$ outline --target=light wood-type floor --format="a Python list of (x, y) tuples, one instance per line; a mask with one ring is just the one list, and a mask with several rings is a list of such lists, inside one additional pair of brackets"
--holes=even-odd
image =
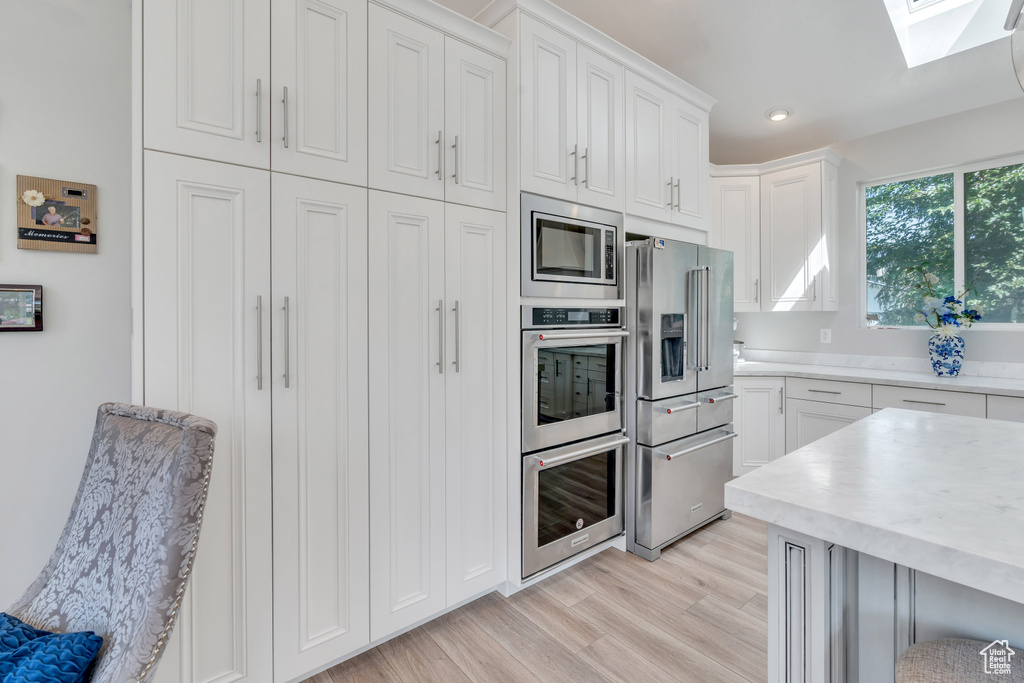
[(735, 514), (730, 520), (720, 520), (670, 546), (654, 563), (611, 548), (506, 599), (495, 592), (311, 678), (307, 683), (375, 682), (400, 683), (488, 681), (561, 683), (619, 681), (631, 683), (671, 681), (757, 683), (766, 680), (766, 531), (764, 523)]

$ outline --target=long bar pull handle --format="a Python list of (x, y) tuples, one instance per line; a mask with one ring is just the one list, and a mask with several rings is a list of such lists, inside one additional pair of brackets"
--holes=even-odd
[(674, 458), (677, 458), (702, 449), (737, 437), (739, 435), (733, 431), (728, 434), (674, 453), (666, 454), (662, 454), (666, 461), (670, 461)]
[(261, 112), (262, 106), (261, 102), (262, 98), (262, 88), (261, 79), (257, 79), (256, 84), (256, 137), (257, 143), (262, 143), (262, 117)]
[(452, 176), (455, 182), (455, 184), (459, 184), (459, 136), (456, 134), (454, 143), (452, 147), (454, 151), (454, 172)]
[(754, 286), (754, 302), (759, 304), (759, 278), (755, 279)]
[(674, 204), (673, 196), (674, 188), (674, 177), (670, 177), (670, 178), (667, 184), (669, 188), (669, 201), (667, 204), (668, 207), (672, 208)]
[(587, 332), (547, 333), (542, 333), (538, 334), (538, 340), (542, 341), (576, 339), (585, 339), (607, 337), (626, 337), (630, 334), (627, 330), (614, 329), (610, 330), (598, 330)]
[(578, 144), (574, 144), (574, 149), (569, 155), (573, 157), (574, 171), (574, 175), (570, 178), (574, 183), (574, 185), (578, 186), (579, 165)]
[(663, 409), (666, 414), (674, 414), (682, 412), (688, 410), (697, 408), (703, 404), (699, 401), (697, 402), (689, 403), (674, 407), (667, 407)]
[[(581, 457), (614, 449), (626, 444), (631, 440), (625, 437), (618, 437), (614, 438), (608, 437), (608, 441), (596, 444), (592, 446), (553, 457), (549, 459), (538, 459), (537, 464), (541, 467), (550, 467), (580, 459)], [(531, 456), (530, 457), (535, 458), (538, 456)]]
[(704, 296), (704, 301), (702, 309), (703, 319), (702, 323), (704, 332), (703, 351), (703, 370), (709, 370), (711, 367), (710, 363), (711, 357), (710, 353), (711, 341), (710, 318), (711, 300), (711, 282), (713, 274), (712, 267), (707, 267), (704, 275), (705, 279), (705, 284), (702, 288)]
[(782, 414), (783, 412), (783, 395), (784, 389), (780, 386), (779, 393), (779, 413)]
[(835, 391), (815, 389), (808, 389), (807, 391), (811, 393), (819, 393), (835, 395), (840, 395), (843, 393), (840, 391)]
[(436, 174), (439, 179), (442, 179), (442, 160), (443, 156), (442, 149), (442, 132), (443, 131), (439, 130), (437, 139), (435, 143), (438, 149), (438, 164)]
[(443, 361), (444, 357), (444, 326), (445, 316), (443, 299), (440, 299), (437, 308), (435, 309), (439, 314), (439, 350), (437, 363), (439, 374), (444, 374), (444, 365)]
[(738, 398), (738, 395), (734, 393), (731, 393), (723, 396), (713, 397), (708, 398), (707, 401), (710, 404), (714, 404), (721, 401), (732, 400)]
[(454, 364), (456, 373), (460, 372), (460, 341), (461, 337), (460, 328), (460, 313), (459, 302), (456, 300), (453, 310), (455, 314), (455, 357)]
[(676, 197), (675, 207), (677, 211), (681, 212), (681, 179), (676, 179), (675, 183)]
[(284, 384), (285, 388), (290, 388), (290, 347), (289, 343), (290, 335), (290, 312), (289, 297), (284, 297), (284, 306), (283, 304), (284, 318)]
[(262, 318), (262, 297), (258, 295), (257, 298), (257, 339), (256, 343), (257, 347), (257, 389), (262, 391), (263, 385), (263, 334), (262, 329), (263, 325)]
[(289, 135), (288, 112), (289, 108), (288, 103), (288, 88), (286, 85), (283, 89), (283, 97), (282, 101), (283, 105), (283, 144), (284, 148), (289, 148)]
[(939, 406), (944, 406), (947, 404), (940, 402), (927, 401), (919, 400), (903, 399), (903, 402), (908, 403), (915, 404), (919, 404)]
[(812, 283), (813, 301), (817, 301), (817, 293), (816, 278), (816, 274), (812, 279)]
[(589, 147), (586, 147), (582, 156), (584, 163), (584, 170), (585, 176), (583, 179), (582, 183), (585, 187), (589, 189), (590, 166), (589, 151)]

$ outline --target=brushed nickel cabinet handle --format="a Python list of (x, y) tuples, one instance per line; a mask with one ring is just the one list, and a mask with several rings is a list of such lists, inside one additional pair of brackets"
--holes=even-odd
[(455, 357), (454, 364), (456, 373), (460, 373), (460, 314), (459, 303), (457, 300), (452, 310), (455, 315)]
[(674, 186), (674, 177), (670, 177), (670, 178), (667, 184), (669, 188), (669, 201), (666, 205), (671, 208), (674, 204), (673, 196)]
[(436, 172), (438, 179), (442, 179), (442, 160), (443, 156), (442, 149), (442, 132), (443, 131), (439, 130), (437, 139), (434, 143), (437, 145), (438, 155), (438, 164)]
[(840, 395), (843, 393), (839, 391), (822, 390), (818, 389), (808, 389), (807, 391), (811, 393), (819, 393), (835, 395)]
[(256, 113), (256, 137), (257, 143), (262, 143), (262, 123), (261, 108), (262, 92), (261, 79), (257, 79), (256, 84), (256, 104), (257, 108)]
[(585, 175), (583, 179), (582, 183), (585, 187), (589, 189), (590, 166), (589, 151), (589, 147), (586, 147), (582, 156), (584, 163), (584, 171)]
[(759, 278), (756, 278), (754, 284), (754, 302), (759, 304)]
[(783, 395), (784, 389), (780, 386), (779, 393), (779, 413), (783, 415)]
[(283, 105), (283, 126), (284, 130), (283, 137), (283, 144), (284, 148), (289, 148), (289, 142), (288, 105), (288, 88), (286, 85), (283, 89), (283, 97), (282, 101)]
[(677, 211), (681, 213), (681, 179), (676, 179), (675, 184), (676, 198), (675, 207)]
[(578, 168), (579, 164), (578, 148), (578, 144), (574, 144), (574, 149), (569, 155), (573, 157), (574, 171), (574, 175), (570, 178), (574, 183), (577, 187), (579, 184), (578, 180), (579, 170)]
[(451, 175), (455, 182), (455, 184), (459, 184), (459, 136), (456, 134), (454, 143), (452, 147), (454, 151), (454, 173)]
[(257, 361), (258, 366), (257, 373), (257, 390), (263, 390), (263, 365), (262, 318), (262, 296), (257, 296)]
[(437, 308), (435, 309), (439, 314), (439, 351), (437, 363), (439, 374), (444, 374), (444, 369), (443, 359), (444, 357), (444, 326), (445, 314), (443, 305), (443, 299), (440, 299)]
[(929, 401), (919, 400), (903, 399), (903, 402), (908, 403), (915, 404), (919, 404), (941, 406), (945, 406), (947, 403)]

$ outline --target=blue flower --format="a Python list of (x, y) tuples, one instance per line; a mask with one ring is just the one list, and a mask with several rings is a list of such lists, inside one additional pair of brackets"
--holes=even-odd
[(955, 317), (952, 313), (947, 312), (947, 313), (941, 315), (941, 320), (943, 324), (950, 324), (959, 325)]

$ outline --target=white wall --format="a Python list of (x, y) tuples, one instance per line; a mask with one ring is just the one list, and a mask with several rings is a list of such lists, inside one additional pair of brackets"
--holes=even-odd
[[(127, 401), (130, 397), (131, 284), (130, 279), (130, 109), (131, 36), (129, 0), (19, 0), (0, 3), (0, 189), (0, 284), (42, 284), (44, 299), (44, 332), (35, 333), (0, 333), (0, 612), (7, 608), (33, 580), (52, 552), (68, 515), (85, 462), (97, 406), (108, 400)], [(16, 245), (16, 176), (21, 174), (97, 185), (98, 255), (19, 250)]]
[[(742, 339), (748, 348), (847, 354), (863, 354), (926, 358), (929, 330), (881, 330), (860, 328), (860, 230), (858, 184), (862, 182), (996, 157), (1024, 151), (1024, 97), (1009, 101), (831, 146), (845, 158), (840, 168), (839, 237), (839, 311), (830, 313), (740, 313), (736, 339)], [(970, 330), (964, 333), (967, 361), (1024, 362), (1024, 333)], [(833, 344), (819, 344), (820, 328), (832, 328)]]

